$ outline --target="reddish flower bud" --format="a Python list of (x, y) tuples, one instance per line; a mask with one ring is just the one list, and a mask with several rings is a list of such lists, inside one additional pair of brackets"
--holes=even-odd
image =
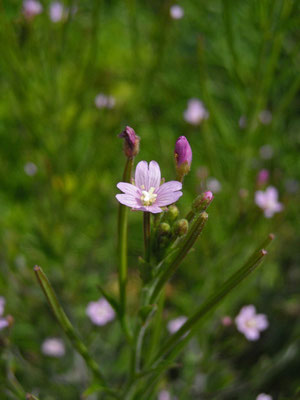
[(137, 136), (133, 128), (126, 126), (123, 132), (117, 136), (125, 139), (124, 144), (124, 150), (125, 154), (128, 158), (132, 158), (136, 156), (138, 154), (139, 150), (139, 144), (140, 140), (139, 136)]
[(179, 180), (181, 181), (186, 174), (190, 171), (191, 161), (192, 163), (192, 150), (188, 141), (185, 136), (181, 136), (176, 140), (175, 150), (174, 155), (175, 153), (175, 159), (177, 175)]
[(213, 194), (211, 191), (207, 191), (198, 196), (194, 201), (192, 205), (192, 209), (196, 212), (201, 212), (206, 210), (212, 201), (213, 199)]

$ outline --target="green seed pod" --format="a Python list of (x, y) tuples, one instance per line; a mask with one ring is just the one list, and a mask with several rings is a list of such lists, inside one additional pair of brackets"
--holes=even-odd
[(160, 224), (158, 228), (158, 231), (160, 235), (167, 235), (171, 230), (171, 228), (169, 224), (165, 222), (164, 222), (160, 223)]
[(185, 219), (181, 219), (177, 221), (176, 221), (173, 226), (173, 232), (176, 237), (185, 235), (188, 231), (189, 225), (188, 221)]

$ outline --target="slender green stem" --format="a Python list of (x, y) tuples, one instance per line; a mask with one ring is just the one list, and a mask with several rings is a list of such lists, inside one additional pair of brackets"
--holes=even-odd
[(79, 337), (70, 321), (66, 315), (58, 300), (56, 295), (47, 277), (39, 266), (35, 266), (34, 270), (37, 278), (38, 282), (43, 290), (49, 305), (53, 312), (58, 322), (71, 342), (73, 346), (77, 351), (84, 359), (88, 367), (92, 372), (96, 380), (106, 386), (106, 383), (104, 377), (101, 372), (98, 365), (94, 359), (90, 355), (86, 347), (83, 343)]
[(251, 256), (244, 266), (229, 278), (222, 286), (219, 291), (216, 292), (203, 303), (193, 316), (191, 316), (179, 330), (171, 336), (165, 344), (157, 353), (156, 359), (160, 359), (172, 349), (174, 345), (178, 344), (184, 336), (185, 334), (189, 332), (188, 337), (190, 338), (192, 333), (192, 329), (194, 329), (199, 320), (204, 316), (218, 304), (222, 301), (225, 296), (231, 292), (234, 287), (235, 287), (251, 273), (255, 270), (262, 260), (267, 253), (267, 250), (260, 250), (259, 253), (255, 252), (255, 255)]
[(145, 261), (148, 262), (150, 261), (150, 249), (151, 251), (150, 244), (150, 213), (148, 212), (144, 212), (143, 215), (143, 221), (144, 239), (145, 257)]
[(170, 261), (169, 265), (164, 270), (161, 275), (159, 275), (150, 293), (150, 298), (149, 303), (154, 304), (161, 290), (164, 285), (171, 277), (175, 272), (186, 255), (191, 248), (202, 231), (208, 218), (208, 214), (202, 211), (199, 215), (181, 244), (178, 249), (174, 254)]
[(26, 400), (39, 400), (37, 397), (29, 393), (27, 393), (26, 396)]
[[(119, 285), (120, 307), (120, 311), (121, 323), (123, 327), (127, 330), (127, 324), (124, 320), (124, 316), (126, 308), (126, 295), (127, 273), (128, 268), (127, 257), (127, 249), (128, 215), (128, 207), (127, 207), (119, 203), (118, 224), (118, 243), (119, 265)], [(128, 157), (124, 168), (123, 179), (124, 182), (130, 182), (131, 177), (131, 173), (133, 165), (133, 159)]]
[[(150, 373), (152, 369), (154, 372), (151, 379), (147, 382), (146, 386), (142, 387), (139, 393), (143, 393), (143, 398), (148, 399), (147, 394), (149, 394), (162, 374), (174, 360), (186, 345), (189, 340), (197, 333), (200, 321), (212, 310), (239, 284), (260, 265), (267, 252), (267, 251), (261, 248), (258, 252), (257, 249), (249, 258), (245, 264), (224, 283), (218, 291), (207, 299), (200, 307), (193, 316), (189, 318), (185, 324), (174, 334), (169, 338), (166, 342), (157, 352), (156, 356), (150, 366)], [(272, 234), (262, 243), (268, 245), (273, 240), (274, 236)], [(143, 371), (145, 375), (148, 371)]]
[(158, 302), (158, 308), (155, 316), (154, 317), (153, 325), (153, 329), (150, 343), (147, 352), (145, 359), (146, 359), (146, 365), (150, 365), (149, 364), (154, 355), (155, 350), (157, 347), (161, 337), (162, 321), (163, 312), (165, 301), (165, 291), (163, 290)]

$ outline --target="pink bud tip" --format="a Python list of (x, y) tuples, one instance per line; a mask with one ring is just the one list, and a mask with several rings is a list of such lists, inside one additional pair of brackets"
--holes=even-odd
[(188, 141), (185, 136), (180, 136), (177, 140), (175, 146), (175, 159), (177, 167), (178, 167), (185, 163), (190, 167), (192, 160), (192, 150), (190, 145)]
[(211, 202), (213, 198), (214, 197), (212, 192), (210, 191), (208, 191), (204, 193), (204, 195), (203, 199), (207, 201)]
[(139, 144), (140, 140), (139, 136), (137, 136), (133, 128), (126, 126), (124, 130), (118, 136), (125, 139), (124, 146), (124, 151), (126, 156), (130, 158), (131, 158), (137, 155), (139, 151)]
[(261, 255), (265, 256), (266, 255), (269, 253), (264, 249), (261, 250)]

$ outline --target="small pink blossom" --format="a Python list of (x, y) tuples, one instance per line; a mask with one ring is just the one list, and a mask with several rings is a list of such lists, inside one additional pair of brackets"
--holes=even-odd
[(264, 169), (260, 170), (257, 176), (257, 184), (259, 185), (263, 185), (267, 183), (269, 179), (269, 177), (270, 175), (268, 170), (267, 169)]
[(223, 317), (222, 317), (221, 321), (223, 326), (227, 327), (233, 324), (231, 323), (233, 322), (231, 317), (229, 316), (225, 316)]
[(271, 186), (270, 186), (264, 191), (260, 190), (255, 192), (255, 202), (264, 212), (265, 217), (267, 218), (271, 218), (274, 214), (275, 213), (282, 211), (283, 207), (283, 205), (279, 202), (278, 201), (278, 193), (277, 189)]
[(199, 125), (201, 122), (209, 117), (209, 114), (204, 105), (199, 99), (193, 98), (188, 101), (187, 109), (184, 112), (184, 117), (185, 121), (193, 125)]
[(222, 187), (221, 183), (215, 178), (213, 177), (211, 177), (207, 179), (207, 183), (206, 185), (209, 190), (214, 193), (217, 193), (221, 191)]
[(268, 395), (264, 393), (259, 394), (256, 398), (256, 400), (272, 400), (272, 396)]
[(23, 3), (23, 12), (24, 16), (28, 19), (30, 19), (37, 15), (42, 13), (43, 9), (43, 8), (39, 1), (35, 0), (24, 0)]
[(258, 340), (260, 336), (260, 332), (268, 328), (269, 325), (268, 320), (266, 315), (262, 314), (256, 314), (256, 308), (252, 305), (243, 306), (238, 315), (235, 319), (235, 322), (238, 330), (245, 335), (248, 340), (253, 341)]
[(50, 18), (53, 23), (57, 23), (64, 19), (68, 16), (68, 11), (64, 6), (63, 4), (58, 1), (57, 1), (50, 3), (50, 7), (49, 12)]
[(86, 309), (86, 313), (90, 319), (95, 325), (102, 326), (113, 320), (115, 317), (115, 312), (111, 306), (107, 301), (106, 299), (102, 298), (98, 300), (99, 301), (89, 303)]
[(118, 189), (124, 193), (122, 194), (117, 194), (116, 197), (119, 202), (137, 211), (144, 211), (154, 213), (159, 213), (163, 211), (161, 207), (163, 207), (175, 203), (182, 195), (181, 188), (182, 190), (182, 184), (177, 181), (171, 181), (161, 184), (161, 173), (160, 168), (157, 162), (152, 161), (148, 164), (146, 161), (142, 161), (137, 164), (135, 172), (135, 177), (134, 184), (130, 184), (125, 182), (119, 182), (117, 185)]
[(5, 298), (1, 296), (0, 297), (0, 317), (3, 315), (5, 306)]
[(5, 318), (1, 318), (4, 313), (5, 303), (5, 298), (1, 296), (0, 297), (0, 330), (4, 329), (4, 328), (8, 327), (9, 323), (7, 319)]
[(61, 339), (57, 338), (47, 338), (42, 344), (41, 349), (43, 354), (44, 354), (51, 357), (60, 357), (64, 356), (65, 352), (65, 348), (64, 343)]
[(177, 318), (169, 321), (167, 327), (169, 332), (172, 334), (178, 331), (184, 324), (187, 320), (187, 317), (183, 316), (181, 316)]
[(163, 390), (159, 392), (158, 395), (158, 400), (171, 400), (171, 395), (167, 390)]
[(238, 123), (240, 128), (242, 129), (246, 128), (247, 124), (247, 117), (244, 115), (243, 114), (240, 118)]
[(114, 97), (112, 96), (108, 96), (104, 94), (100, 93), (95, 98), (95, 103), (96, 107), (100, 109), (103, 108), (111, 109), (114, 108), (116, 102)]
[(170, 7), (170, 16), (174, 19), (181, 19), (184, 15), (184, 11), (182, 7), (178, 5), (174, 5)]
[(272, 115), (271, 111), (268, 110), (264, 110), (259, 113), (259, 117), (258, 117), (261, 123), (265, 125), (267, 125), (271, 123), (272, 119)]
[(35, 164), (32, 162), (27, 162), (24, 166), (24, 172), (29, 176), (34, 176), (37, 172), (38, 168), (37, 168), (36, 164)]

